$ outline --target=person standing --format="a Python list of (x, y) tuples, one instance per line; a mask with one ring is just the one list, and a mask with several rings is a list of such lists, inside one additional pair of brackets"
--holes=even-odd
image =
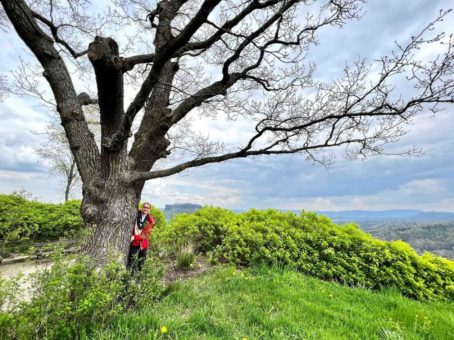
[(141, 209), (137, 213), (135, 224), (132, 231), (130, 248), (128, 260), (128, 268), (134, 271), (140, 271), (146, 259), (147, 254), (147, 250), (149, 246), (149, 239), (155, 223), (153, 218), (151, 214), (150, 215), (151, 204), (147, 202), (144, 202)]

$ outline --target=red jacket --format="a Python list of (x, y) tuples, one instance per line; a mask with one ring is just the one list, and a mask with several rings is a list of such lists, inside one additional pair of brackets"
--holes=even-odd
[(136, 222), (133, 228), (132, 233), (133, 239), (131, 243), (132, 246), (139, 246), (143, 250), (147, 249), (149, 246), (149, 239), (155, 223), (153, 218), (149, 213), (148, 218), (148, 219), (145, 225), (141, 231), (137, 230), (136, 226)]

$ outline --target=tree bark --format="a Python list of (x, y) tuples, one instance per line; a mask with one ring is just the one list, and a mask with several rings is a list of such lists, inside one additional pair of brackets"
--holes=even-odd
[(127, 186), (111, 181), (105, 181), (109, 185), (105, 189), (106, 194), (110, 196), (96, 208), (100, 211), (98, 224), (91, 224), (87, 221), (92, 230), (85, 243), (82, 250), (90, 256), (94, 261), (100, 265), (104, 264), (110, 259), (119, 261), (126, 266), (129, 251), (130, 239), (138, 204), (140, 199), (133, 187), (131, 185)]
[(126, 264), (133, 221), (135, 216), (140, 195), (130, 181), (131, 165), (127, 152), (127, 139), (121, 140), (112, 148), (113, 137), (120, 128), (125, 114), (123, 106), (123, 73), (118, 44), (111, 38), (96, 37), (93, 42), (89, 45), (88, 56), (93, 66), (97, 81), (101, 126), (101, 165), (99, 171), (83, 189), (83, 204), (81, 210), (85, 223), (91, 227), (91, 233), (83, 249), (96, 263), (102, 265), (111, 257), (117, 259)]

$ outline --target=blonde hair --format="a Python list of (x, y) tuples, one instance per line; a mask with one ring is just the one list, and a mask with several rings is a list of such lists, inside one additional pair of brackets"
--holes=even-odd
[(148, 205), (151, 209), (151, 204), (148, 202), (143, 202), (142, 205), (143, 208), (145, 206), (143, 205)]

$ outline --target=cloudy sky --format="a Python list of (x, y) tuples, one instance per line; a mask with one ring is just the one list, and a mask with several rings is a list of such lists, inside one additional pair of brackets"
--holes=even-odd
[[(421, 157), (406, 158), (399, 156), (380, 156), (361, 161), (350, 161), (338, 156), (328, 169), (309, 163), (297, 155), (285, 157), (261, 157), (243, 160), (236, 160), (189, 170), (169, 178), (159, 179), (149, 182), (144, 189), (143, 198), (162, 208), (166, 204), (189, 202), (221, 206), (234, 209), (265, 208), (320, 210), (339, 210), (362, 209), (372, 210), (393, 209), (418, 209), (430, 211), (454, 211), (454, 105), (434, 116), (428, 112), (422, 112), (415, 120), (409, 133), (390, 148), (392, 152), (402, 151), (412, 146), (422, 147), (424, 153)], [(361, 20), (349, 23), (342, 29), (325, 29), (319, 36), (319, 45), (311, 50), (311, 60), (318, 64), (316, 77), (330, 79), (338, 77), (345, 64), (363, 56), (369, 62), (392, 51), (394, 40), (402, 41), (421, 30), (441, 10), (454, 6), (451, 0), (372, 0), (364, 6), (364, 15)], [(43, 142), (43, 137), (33, 132), (42, 131), (52, 118), (52, 114), (38, 106), (38, 102), (29, 98), (10, 95), (0, 106), (0, 193), (10, 193), (15, 190), (25, 189), (41, 200), (57, 202), (63, 199), (61, 181), (50, 170), (48, 165), (36, 155), (35, 148)], [(0, 74), (6, 74), (18, 65), (20, 56), (27, 60), (26, 49), (13, 32), (5, 33), (0, 31)], [(452, 12), (446, 21), (439, 25), (437, 29), (451, 31), (454, 16)], [(206, 128), (215, 130), (220, 126), (215, 122), (206, 122)], [(76, 191), (73, 196), (80, 197)]]

